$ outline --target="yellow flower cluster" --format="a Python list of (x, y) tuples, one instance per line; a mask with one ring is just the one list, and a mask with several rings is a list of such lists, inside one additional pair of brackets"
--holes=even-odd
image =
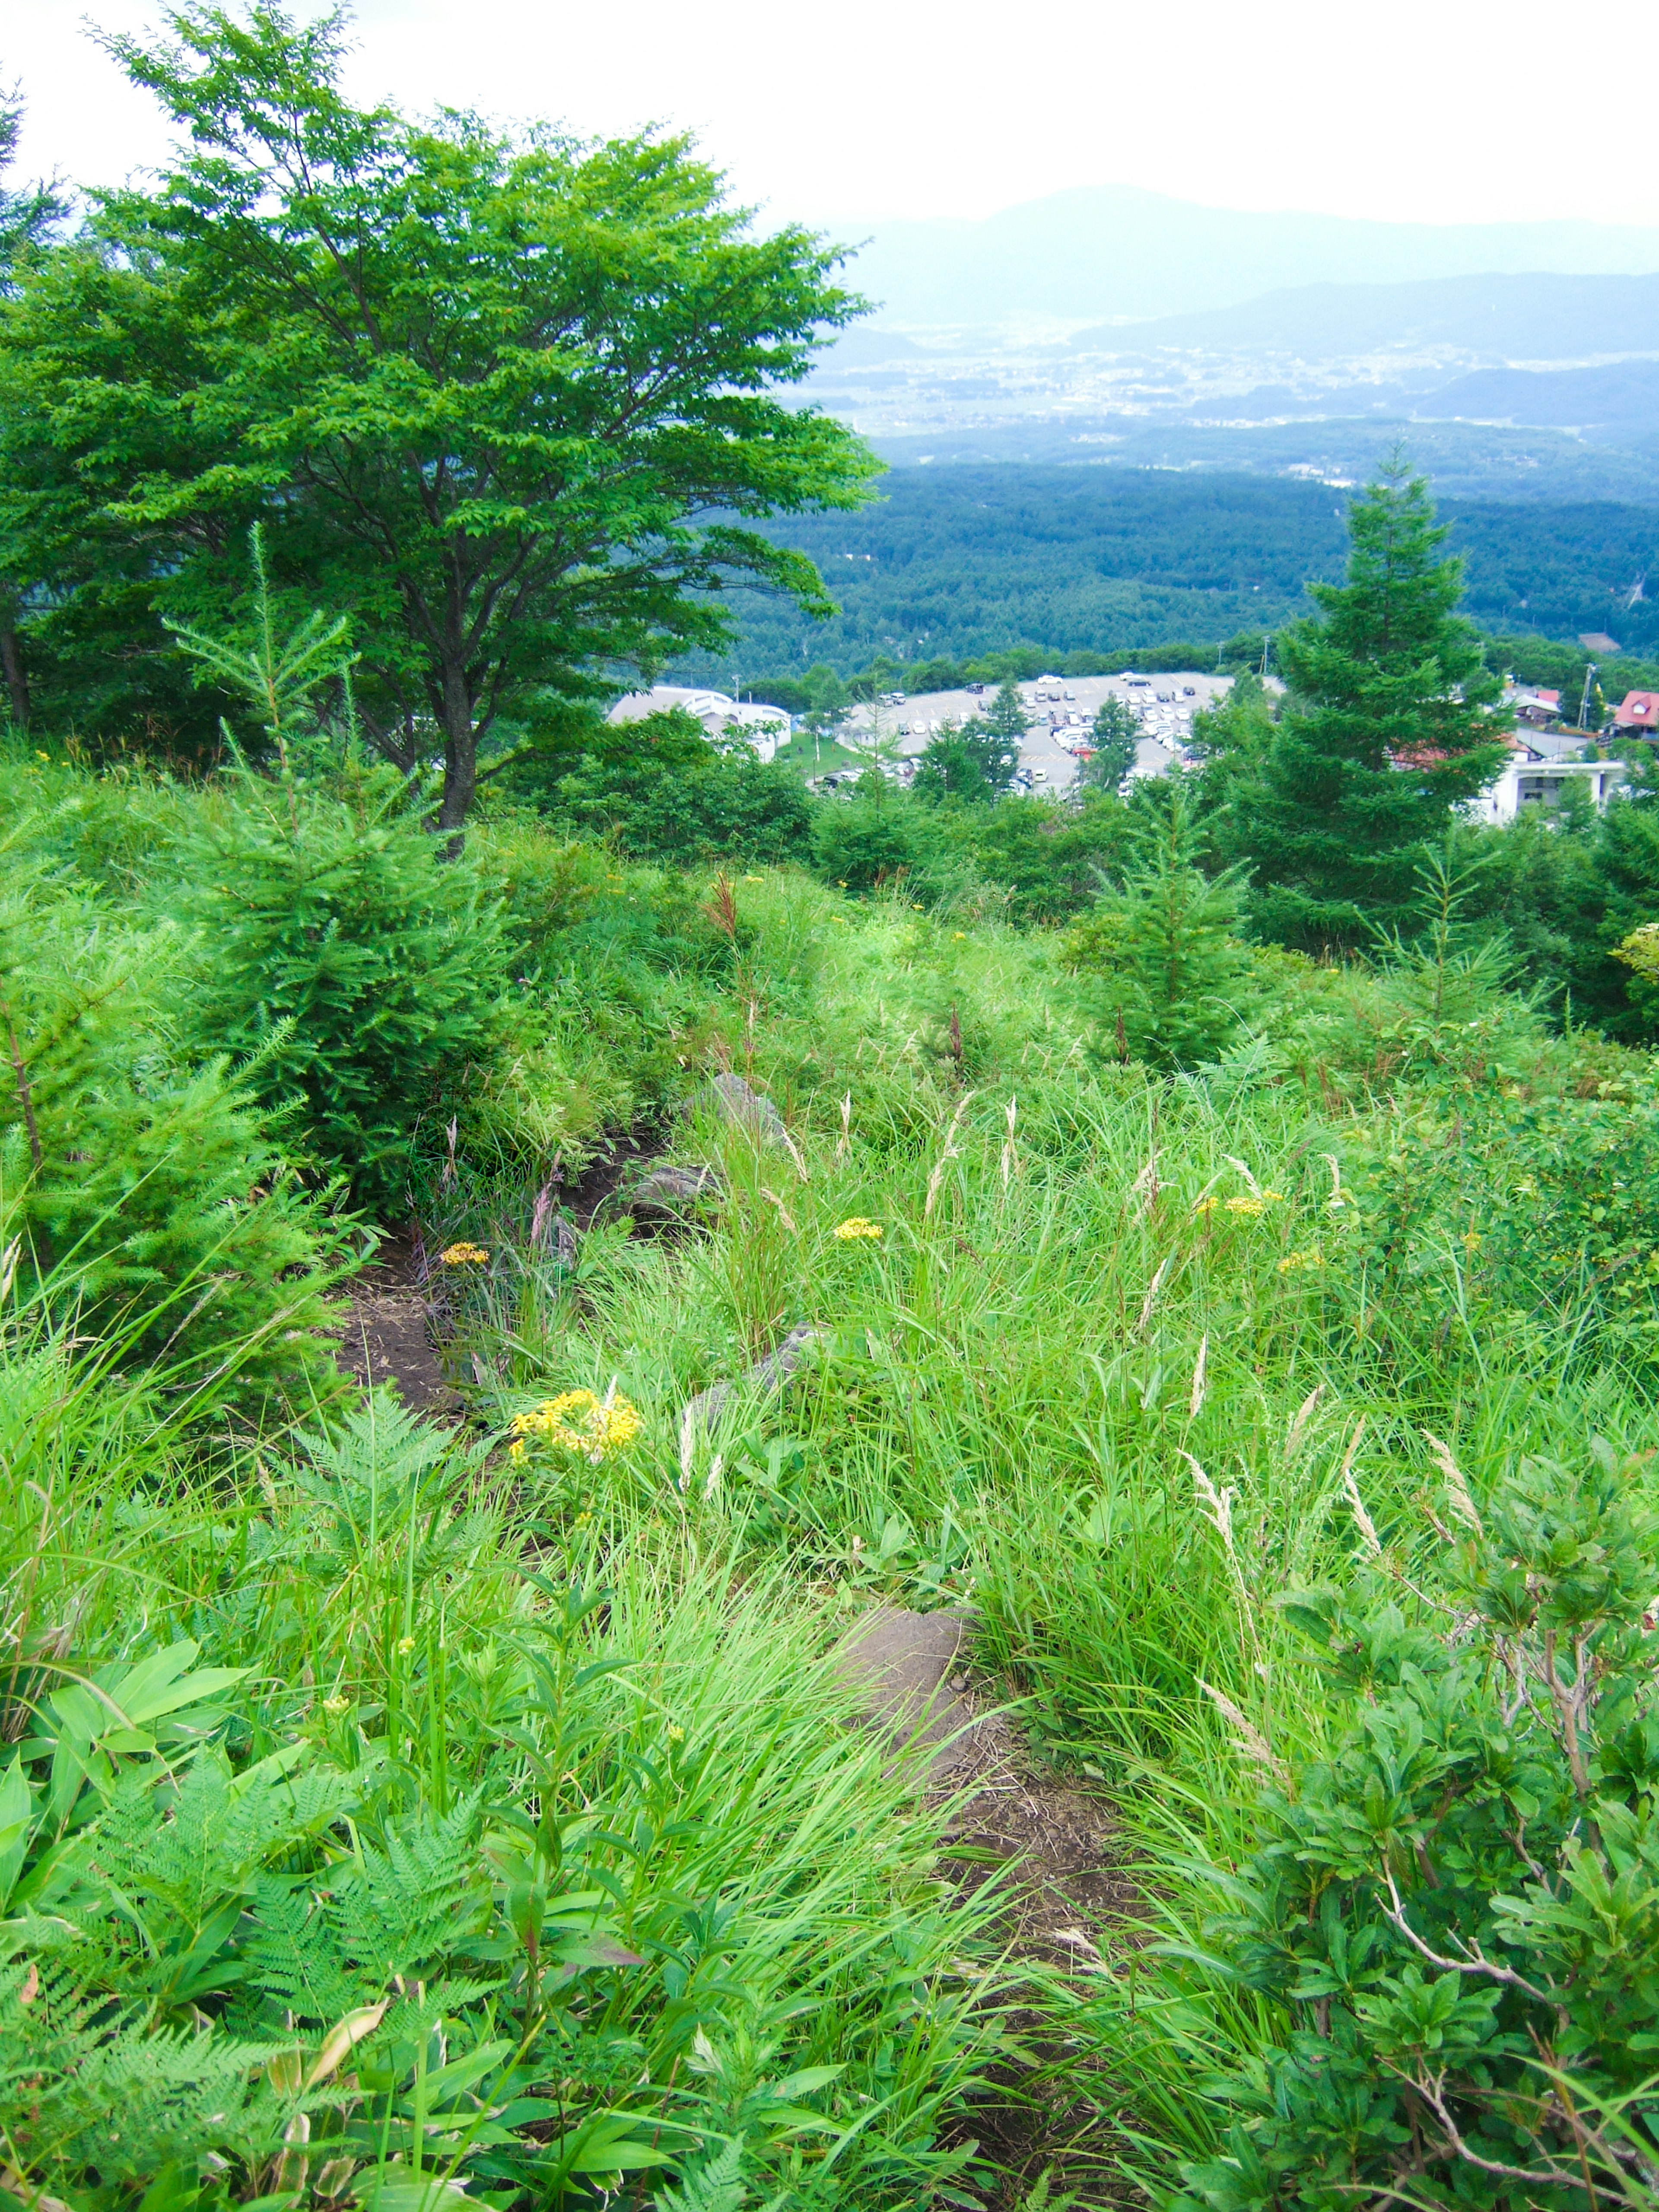
[(446, 1248), (441, 1255), (441, 1264), (447, 1267), (480, 1266), (488, 1264), (489, 1255), (488, 1249), (471, 1243), (460, 1242)]
[(562, 1393), (515, 1417), (511, 1425), (514, 1437), (508, 1455), (516, 1461), (524, 1458), (527, 1438), (540, 1437), (561, 1449), (580, 1454), (596, 1464), (629, 1445), (640, 1432), (643, 1423), (636, 1408), (626, 1399), (615, 1395), (602, 1401), (589, 1389), (577, 1389)]
[(1206, 1196), (1196, 1201), (1193, 1210), (1195, 1218), (1208, 1217), (1221, 1209), (1238, 1218), (1254, 1218), (1263, 1215), (1270, 1206), (1284, 1202), (1282, 1194), (1272, 1189), (1264, 1189), (1257, 1195), (1238, 1195), (1223, 1201), (1213, 1196)]
[(1278, 1262), (1277, 1270), (1280, 1274), (1287, 1274), (1306, 1269), (1322, 1268), (1326, 1265), (1322, 1254), (1316, 1249), (1291, 1252)]
[(836, 1240), (847, 1243), (862, 1240), (879, 1241), (884, 1233), (881, 1224), (861, 1217), (851, 1217), (838, 1224), (832, 1232)]

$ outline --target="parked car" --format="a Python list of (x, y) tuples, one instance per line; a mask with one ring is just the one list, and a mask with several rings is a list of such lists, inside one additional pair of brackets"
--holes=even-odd
[(1182, 686), (1182, 696), (1188, 697), (1194, 697), (1198, 696), (1197, 687), (1191, 685)]

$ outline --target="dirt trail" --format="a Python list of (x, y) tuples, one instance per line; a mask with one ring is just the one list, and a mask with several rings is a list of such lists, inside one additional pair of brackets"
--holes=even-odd
[(407, 1242), (387, 1240), (381, 1244), (374, 1261), (355, 1279), (337, 1355), (339, 1367), (365, 1386), (390, 1383), (410, 1408), (445, 1421), (453, 1419), (461, 1406), (459, 1395), (445, 1374), (428, 1332), (428, 1308), (416, 1253)]

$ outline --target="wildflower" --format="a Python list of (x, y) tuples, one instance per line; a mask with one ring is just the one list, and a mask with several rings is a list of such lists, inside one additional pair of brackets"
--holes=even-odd
[(412, 1654), (416, 1647), (416, 1640), (412, 1635), (406, 1635), (399, 1639), (395, 1648), (399, 1656), (408, 1656)]
[(684, 1729), (678, 1724), (671, 1724), (667, 1731), (668, 1741), (672, 1743), (682, 1742), (684, 1739)]
[(447, 1267), (475, 1266), (487, 1265), (489, 1258), (489, 1249), (470, 1243), (460, 1242), (446, 1248), (440, 1255), (441, 1264)]
[(839, 1224), (832, 1232), (836, 1240), (846, 1243), (861, 1240), (879, 1241), (884, 1234), (882, 1224), (861, 1217), (851, 1217)]
[(1213, 1195), (1207, 1195), (1197, 1200), (1193, 1209), (1194, 1218), (1205, 1218), (1213, 1213), (1221, 1202)]
[(1471, 1228), (1461, 1240), (1468, 1255), (1472, 1258), (1479, 1249), (1483, 1241), (1481, 1233)]
[(511, 1427), (517, 1440), (541, 1435), (562, 1449), (580, 1453), (596, 1465), (626, 1446), (639, 1434), (643, 1423), (636, 1408), (626, 1399), (611, 1393), (602, 1401), (589, 1389), (567, 1391), (515, 1417)]
[(1278, 1261), (1277, 1273), (1287, 1274), (1304, 1269), (1323, 1268), (1325, 1262), (1322, 1254), (1316, 1249), (1294, 1251)]
[(1225, 1210), (1231, 1213), (1243, 1218), (1258, 1218), (1267, 1211), (1266, 1199), (1241, 1194), (1225, 1200)]
[(349, 1699), (343, 1695), (336, 1695), (322, 1699), (322, 1710), (326, 1716), (337, 1718), (349, 1709)]
[(762, 875), (746, 874), (741, 879), (744, 883), (754, 884), (763, 884), (766, 879)]
[(520, 1437), (514, 1441), (508, 1447), (508, 1458), (514, 1462), (521, 1462), (526, 1455), (526, 1445)]
[(960, 931), (952, 931), (951, 935), (954, 941), (966, 941), (966, 933)]

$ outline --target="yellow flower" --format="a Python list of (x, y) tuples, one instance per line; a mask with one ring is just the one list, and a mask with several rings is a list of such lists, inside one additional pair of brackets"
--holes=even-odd
[(678, 1724), (671, 1724), (667, 1731), (668, 1741), (672, 1743), (684, 1741), (684, 1731)]
[(540, 1435), (558, 1448), (581, 1454), (596, 1464), (625, 1447), (640, 1433), (643, 1424), (637, 1410), (626, 1398), (613, 1395), (602, 1401), (589, 1389), (577, 1389), (563, 1393), (515, 1417), (510, 1427), (518, 1440)]
[(1322, 1254), (1316, 1249), (1293, 1252), (1279, 1261), (1277, 1270), (1280, 1274), (1286, 1274), (1304, 1269), (1322, 1268), (1325, 1264)]
[(407, 1635), (398, 1640), (396, 1649), (399, 1655), (406, 1656), (413, 1653), (416, 1647), (416, 1640), (413, 1636)]
[(337, 1717), (349, 1710), (350, 1701), (346, 1696), (331, 1696), (322, 1700), (322, 1711), (331, 1717)]
[(951, 934), (954, 941), (966, 941), (966, 933), (959, 931), (953, 931)]
[(1257, 1218), (1267, 1211), (1266, 1199), (1248, 1195), (1240, 1195), (1225, 1200), (1225, 1208), (1230, 1213), (1244, 1218)]
[(1283, 1194), (1273, 1188), (1265, 1188), (1261, 1193), (1261, 1199), (1264, 1206), (1283, 1203)]
[(526, 1448), (521, 1437), (513, 1442), (508, 1448), (508, 1456), (512, 1461), (520, 1462), (525, 1458)]
[(1196, 1201), (1193, 1210), (1194, 1217), (1206, 1217), (1217, 1210), (1220, 1202), (1214, 1195), (1207, 1195)]
[(441, 1255), (441, 1264), (448, 1267), (487, 1265), (489, 1258), (489, 1250), (471, 1243), (460, 1242), (446, 1248)]
[(757, 884), (763, 884), (765, 880), (764, 877), (759, 875), (747, 874), (741, 878), (744, 883)]
[(839, 1224), (832, 1232), (836, 1240), (848, 1243), (860, 1240), (879, 1241), (884, 1234), (882, 1224), (861, 1217), (851, 1217)]

